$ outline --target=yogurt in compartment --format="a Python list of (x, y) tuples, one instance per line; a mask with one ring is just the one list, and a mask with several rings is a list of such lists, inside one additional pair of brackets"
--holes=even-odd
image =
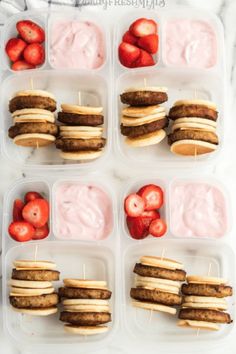
[(71, 240), (78, 240), (95, 241), (102, 240), (108, 237), (112, 230), (113, 226), (113, 211), (111, 199), (107, 193), (97, 186), (88, 184), (72, 183), (62, 183), (56, 189), (55, 204), (55, 229), (56, 237), (60, 239)]
[(181, 181), (173, 185), (170, 192), (170, 204), (171, 230), (175, 236), (184, 237), (193, 237), (218, 239), (224, 236), (228, 229), (227, 204), (225, 196), (219, 188), (211, 184), (202, 182), (187, 182)]
[(167, 65), (196, 68), (210, 68), (216, 65), (217, 61), (217, 39), (215, 31), (211, 24), (202, 20), (175, 19), (177, 20), (171, 20), (166, 23), (165, 30), (165, 50), (164, 57)]

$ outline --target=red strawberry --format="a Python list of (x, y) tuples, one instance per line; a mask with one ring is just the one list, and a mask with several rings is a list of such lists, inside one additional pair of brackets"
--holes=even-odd
[(157, 237), (163, 237), (167, 230), (167, 226), (164, 220), (160, 219), (156, 219), (152, 221), (149, 228), (149, 232), (152, 236)]
[(119, 59), (122, 65), (126, 66), (127, 67), (132, 67), (133, 63), (136, 61), (140, 54), (140, 49), (135, 46), (128, 43), (122, 42), (120, 45), (118, 50), (119, 54)]
[(141, 18), (137, 20), (130, 26), (129, 31), (136, 37), (143, 37), (152, 34), (156, 34), (157, 32), (157, 25), (155, 21), (150, 19), (142, 18)]
[(158, 43), (159, 43), (158, 39), (158, 35), (154, 34), (151, 34), (144, 37), (139, 38), (138, 43), (137, 45), (141, 48), (147, 51), (148, 53), (153, 54), (157, 53), (158, 49)]
[(36, 227), (35, 232), (33, 236), (33, 240), (38, 240), (43, 239), (47, 237), (49, 233), (49, 229), (48, 224), (45, 224), (45, 225), (39, 228), (37, 228)]
[(144, 50), (140, 49), (140, 55), (137, 60), (133, 63), (132, 67), (135, 68), (142, 67), (151, 66), (155, 65), (155, 62), (153, 58), (149, 53)]
[(22, 200), (18, 199), (17, 198), (14, 202), (13, 207), (13, 220), (14, 222), (21, 221), (23, 220), (22, 211), (24, 207), (24, 204)]
[(164, 200), (164, 195), (162, 190), (160, 187), (153, 184), (152, 184), (142, 187), (138, 192), (138, 196), (139, 194), (144, 201), (145, 203), (145, 210), (147, 210), (147, 211), (159, 209), (163, 204)]
[(13, 38), (9, 40), (6, 45), (5, 50), (8, 56), (12, 62), (16, 62), (21, 56), (23, 52), (27, 45), (22, 39), (14, 38)]
[(15, 240), (19, 242), (26, 242), (32, 240), (32, 238), (35, 232), (35, 230), (33, 226), (27, 222), (21, 221), (17, 222), (14, 222), (9, 225), (8, 231), (11, 237)]
[(19, 60), (12, 64), (12, 65), (11, 69), (17, 71), (32, 69), (34, 69), (37, 67), (34, 65), (32, 65), (23, 60)]
[(137, 217), (141, 215), (143, 213), (145, 205), (144, 200), (137, 194), (130, 194), (130, 195), (126, 197), (124, 204), (124, 208), (127, 215), (133, 217)]
[(33, 200), (38, 199), (43, 199), (42, 195), (40, 193), (32, 191), (28, 192), (25, 195), (24, 199), (25, 203), (27, 203)]
[(49, 205), (47, 201), (43, 199), (36, 199), (32, 201), (31, 201), (27, 204), (25, 206), (22, 213), (24, 219), (37, 228), (41, 228), (43, 226), (48, 222), (49, 216)]
[(45, 41), (45, 34), (44, 30), (40, 26), (33, 22), (29, 20), (25, 20), (17, 22), (16, 27), (21, 37), (28, 43), (41, 43)]
[(27, 63), (34, 65), (40, 65), (44, 63), (45, 57), (45, 51), (42, 45), (38, 43), (34, 43), (29, 45), (25, 48), (23, 55)]
[(127, 226), (129, 230), (131, 237), (135, 239), (143, 239), (147, 237), (149, 233), (148, 227), (146, 226), (141, 217), (133, 217), (127, 216), (126, 223), (127, 221)]
[(135, 36), (134, 37), (130, 31), (128, 31), (123, 35), (122, 40), (123, 42), (128, 43), (134, 45), (136, 45), (138, 40)]

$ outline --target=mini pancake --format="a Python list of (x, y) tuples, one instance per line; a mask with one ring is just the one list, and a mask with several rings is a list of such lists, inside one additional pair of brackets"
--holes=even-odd
[(48, 316), (57, 313), (58, 310), (57, 307), (46, 308), (40, 309), (20, 309), (13, 307), (14, 311), (19, 312), (23, 314), (34, 316)]
[[(167, 118), (163, 118), (159, 120), (155, 119), (153, 122), (141, 125), (135, 126), (125, 126), (121, 123), (121, 131), (122, 135), (126, 136), (131, 139), (140, 138), (144, 137), (145, 135), (154, 133), (158, 131), (160, 131), (168, 125), (168, 121)], [(160, 136), (161, 132), (159, 135)]]
[(101, 325), (107, 323), (111, 321), (111, 314), (109, 313), (86, 312), (72, 312), (63, 311), (60, 315), (60, 319), (62, 322), (66, 322), (74, 325), (85, 326), (96, 326)]
[(67, 324), (64, 326), (65, 331), (68, 333), (85, 336), (92, 335), (102, 334), (107, 332), (108, 331), (108, 327), (106, 326), (75, 326)]
[(21, 280), (11, 279), (10, 281), (10, 285), (13, 287), (27, 288), (34, 289), (39, 289), (50, 288), (52, 287), (52, 283), (47, 281), (39, 281)]
[(174, 142), (176, 143), (171, 144), (171, 152), (177, 155), (185, 156), (189, 156), (202, 155), (213, 152), (217, 149), (217, 145), (210, 143), (202, 141), (194, 140), (181, 140), (179, 141)]
[[(186, 277), (186, 273), (184, 270), (180, 269), (172, 269), (162, 268), (155, 265), (153, 266), (143, 264), (139, 263), (136, 263), (134, 269), (134, 273), (144, 277), (150, 277), (155, 278), (168, 279), (173, 281), (177, 281), (181, 282), (185, 281)], [(171, 263), (172, 268), (176, 266), (175, 265)], [(168, 263), (164, 263), (168, 266), (170, 266)], [(163, 264), (162, 262), (158, 264)], [(146, 261), (149, 262), (149, 260)]]
[(174, 123), (171, 128), (172, 133), (178, 130), (198, 130), (206, 132), (211, 132), (216, 133), (216, 128), (209, 125), (200, 124), (196, 123)]
[(127, 89), (124, 93), (120, 95), (121, 101), (122, 103), (127, 104), (133, 106), (145, 106), (158, 105), (167, 101), (168, 99), (167, 93), (167, 89), (165, 88), (153, 87), (136, 87), (138, 88), (133, 88)]
[(81, 279), (64, 279), (63, 281), (65, 286), (68, 287), (78, 288), (99, 289), (107, 289), (107, 282), (105, 281), (86, 280)]
[(174, 103), (174, 106), (191, 105), (197, 105), (204, 106), (210, 109), (217, 110), (217, 108), (216, 104), (211, 101), (207, 100), (193, 99), (189, 100), (179, 100)]
[(107, 300), (91, 299), (66, 299), (62, 301), (63, 305), (68, 307), (72, 306), (83, 305), (92, 305), (105, 306), (109, 306), (109, 302)]
[(67, 160), (83, 161), (96, 159), (103, 155), (103, 150), (93, 151), (91, 151), (87, 150), (87, 151), (69, 152), (63, 152), (63, 150), (60, 154), (61, 158)]
[(138, 275), (135, 281), (135, 285), (137, 288), (142, 287), (140, 288), (151, 289), (156, 289), (160, 291), (163, 291), (168, 293), (179, 294), (180, 287), (180, 283), (169, 280), (155, 278), (145, 277), (140, 277)]
[(182, 293), (185, 295), (192, 295), (199, 296), (214, 297), (221, 298), (228, 297), (233, 295), (233, 291), (232, 287), (223, 285), (205, 284), (197, 284), (192, 283), (188, 284), (183, 284), (182, 287)]
[(136, 301), (132, 301), (132, 305), (136, 307), (141, 308), (146, 310), (162, 312), (168, 313), (172, 315), (175, 315), (177, 311), (176, 309), (172, 307), (159, 304), (144, 302)]
[(106, 300), (110, 299), (112, 294), (110, 290), (104, 289), (100, 289), (80, 288), (66, 287), (63, 287), (59, 288), (59, 297), (63, 298), (74, 299), (93, 299)]
[(68, 104), (61, 104), (62, 111), (68, 113), (73, 113), (83, 115), (100, 115), (103, 111), (103, 107), (97, 107), (83, 106)]
[(203, 127), (206, 129), (216, 129), (213, 131), (216, 131), (217, 125), (218, 124), (214, 121), (208, 119), (196, 117), (182, 117), (184, 118), (179, 118), (177, 119), (173, 122), (173, 126), (176, 127), (181, 125), (183, 128), (186, 127), (186, 124), (190, 124)]
[(193, 284), (201, 284), (224, 285), (227, 283), (227, 280), (222, 278), (217, 277), (205, 276), (196, 276), (190, 275), (192, 276), (187, 276), (187, 279), (188, 283)]
[(121, 122), (123, 126), (132, 127), (134, 127), (158, 121), (165, 119), (168, 123), (168, 120), (165, 115), (164, 113), (155, 113), (157, 114), (149, 115), (144, 117), (138, 118), (129, 118), (125, 116), (122, 116), (121, 118)]
[(182, 297), (180, 295), (164, 292), (154, 289), (154, 290), (139, 288), (132, 288), (130, 292), (130, 296), (134, 299), (140, 301), (155, 303), (161, 304), (169, 306), (176, 306), (181, 305), (182, 301)]
[(54, 288), (53, 287), (43, 288), (23, 288), (12, 286), (10, 289), (10, 293), (12, 294), (22, 295), (35, 296), (40, 295), (51, 294), (54, 292)]
[(84, 139), (97, 138), (101, 138), (102, 136), (103, 129), (99, 127), (89, 127), (83, 126), (77, 127), (79, 126), (74, 127), (70, 126), (61, 126), (60, 129), (60, 137), (64, 138), (77, 139)]
[(126, 138), (125, 141), (129, 146), (134, 147), (142, 147), (154, 145), (159, 143), (166, 137), (166, 133), (165, 131), (161, 129), (162, 130), (154, 131), (154, 132), (133, 138), (129, 137)]
[(46, 134), (23, 134), (15, 137), (13, 141), (14, 141), (15, 144), (24, 147), (42, 147), (47, 146), (53, 143), (56, 139), (54, 136)]
[(75, 126), (98, 126), (103, 124), (104, 123), (104, 119), (103, 115), (90, 115), (71, 113), (63, 112), (59, 112), (58, 115), (58, 121), (64, 124)]
[(9, 105), (9, 109), (11, 113), (12, 113), (18, 110), (29, 108), (35, 108), (48, 110), (52, 112), (56, 111), (56, 101), (54, 96), (50, 93), (46, 91), (40, 90), (24, 90), (26, 91), (21, 91), (16, 93), (14, 97), (10, 100)]
[(88, 151), (96, 151), (101, 149), (105, 147), (106, 141), (106, 139), (104, 138), (81, 139), (73, 139), (61, 138), (57, 138), (55, 142), (56, 148), (61, 150), (64, 152), (69, 152)]
[(19, 123), (45, 122), (53, 123), (55, 122), (55, 118), (53, 113), (47, 110), (41, 109), (21, 109), (23, 110), (18, 110), (13, 113), (12, 115), (14, 123), (14, 124)]
[(214, 323), (201, 321), (185, 320), (179, 320), (177, 324), (179, 327), (183, 327), (196, 329), (207, 330), (217, 331), (220, 330), (220, 326)]
[(182, 105), (176, 105), (171, 108), (169, 112), (169, 118), (173, 120), (185, 117), (196, 117), (208, 119), (210, 120), (217, 121), (218, 117), (218, 113), (215, 109), (209, 108), (204, 105), (192, 104), (184, 104)]
[(64, 310), (67, 312), (102, 312), (109, 313), (110, 311), (109, 306), (97, 305), (73, 305), (71, 306), (64, 306)]
[(122, 115), (127, 118), (142, 118), (148, 116), (162, 113), (166, 114), (166, 110), (164, 107), (157, 105), (153, 105), (155, 106), (138, 106), (140, 107), (130, 106), (122, 109)]
[(211, 309), (220, 310), (224, 311), (227, 310), (227, 303), (225, 299), (221, 299), (216, 297), (210, 297), (190, 296), (185, 296), (183, 301), (182, 308), (192, 308)]
[(142, 256), (140, 259), (140, 263), (143, 265), (147, 265), (154, 266), (167, 269), (176, 270), (182, 270), (184, 266), (183, 265), (183, 264), (174, 260), (166, 258), (161, 257), (149, 256)]
[(51, 111), (43, 109), (31, 108), (29, 109), (23, 109), (15, 111), (12, 113), (12, 117), (14, 118), (18, 116), (24, 115), (28, 115), (37, 114), (45, 115), (55, 118), (54, 113), (51, 112)]
[(36, 269), (43, 270), (53, 270), (56, 268), (56, 264), (54, 262), (37, 260), (38, 261), (26, 260), (15, 260), (13, 263), (15, 267), (15, 268), (19, 268), (23, 269), (32, 270)]
[(179, 315), (179, 319), (188, 320), (200, 321), (216, 323), (229, 324), (232, 322), (230, 315), (227, 313), (216, 310), (208, 309), (195, 309), (185, 308), (180, 310)]
[(17, 270), (19, 269), (13, 269), (12, 272), (12, 279), (24, 280), (37, 281), (49, 281), (47, 282), (55, 281), (59, 280), (60, 273), (59, 271), (51, 270), (42, 270), (34, 269), (28, 270), (23, 269)]
[(33, 134), (40, 134), (49, 135), (49, 140), (51, 135), (52, 136), (56, 136), (58, 133), (58, 128), (55, 124), (49, 123), (20, 123), (10, 127), (10, 128), (8, 132), (10, 138), (14, 139), (15, 138), (20, 135)]
[(13, 307), (20, 308), (49, 308), (57, 305), (58, 303), (58, 295), (55, 293), (51, 294), (42, 295), (34, 296), (10, 296), (10, 302)]

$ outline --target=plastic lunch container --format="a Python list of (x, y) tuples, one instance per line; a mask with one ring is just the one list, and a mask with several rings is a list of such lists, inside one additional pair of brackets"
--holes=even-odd
[[(222, 239), (216, 240), (176, 237), (169, 228), (166, 236), (162, 240), (149, 237), (144, 240), (136, 241), (129, 236), (124, 220), (123, 199), (128, 193), (147, 183), (157, 183), (165, 190), (166, 202), (161, 213), (170, 227), (171, 216), (169, 207), (171, 185), (176, 181), (171, 176), (158, 174), (136, 178), (125, 184), (119, 197), (115, 193), (110, 179), (102, 174), (73, 177), (66, 172), (76, 169), (89, 172), (102, 169), (105, 162), (114, 157), (111, 150), (114, 142), (116, 156), (126, 164), (140, 165), (154, 169), (163, 164), (167, 168), (177, 168), (207, 166), (218, 159), (221, 148), (215, 153), (197, 158), (182, 158), (172, 155), (165, 140), (160, 146), (133, 150), (124, 145), (119, 126), (119, 118), (121, 107), (119, 96), (126, 87), (138, 85), (142, 86), (145, 78), (148, 85), (168, 86), (169, 92), (168, 109), (176, 99), (190, 98), (211, 99), (216, 102), (220, 113), (218, 128), (222, 146), (224, 142), (224, 121), (226, 117), (225, 99), (224, 44), (222, 25), (216, 16), (194, 9), (181, 8), (153, 11), (134, 11), (119, 19), (118, 18), (112, 45), (109, 32), (103, 25), (103, 17), (84, 11), (63, 11), (63, 17), (74, 19), (89, 20), (98, 24), (103, 31), (106, 39), (106, 60), (103, 66), (93, 71), (83, 70), (54, 69), (50, 63), (50, 27), (53, 21), (62, 16), (62, 11), (36, 11), (15, 15), (6, 23), (2, 40), (2, 48), (14, 32), (15, 23), (21, 19), (31, 19), (46, 27), (46, 57), (45, 64), (39, 69), (15, 73), (11, 71), (5, 54), (2, 49), (2, 61), (4, 65), (2, 72), (4, 79), (1, 86), (1, 145), (2, 153), (9, 161), (22, 165), (30, 173), (37, 169), (41, 172), (52, 170), (65, 172), (62, 179), (57, 180), (57, 175), (20, 179), (9, 189), (4, 198), (2, 243), (3, 247), (2, 259), (3, 265), (3, 313), (5, 333), (20, 347), (31, 346), (47, 349), (49, 345), (73, 345), (78, 344), (76, 352), (94, 351), (104, 350), (112, 340), (123, 338), (121, 334), (128, 336), (137, 344), (150, 345), (161, 350), (168, 343), (178, 344), (183, 349), (185, 343), (218, 343), (232, 332), (233, 325), (223, 326), (219, 332), (213, 333), (203, 332), (197, 337), (194, 331), (181, 329), (176, 326), (177, 318), (170, 318), (162, 314), (153, 314), (151, 321), (148, 311), (135, 310), (131, 305), (129, 294), (134, 278), (132, 268), (143, 254), (159, 256), (164, 253), (169, 257), (183, 262), (188, 273), (206, 274), (211, 263), (211, 275), (223, 277), (235, 284), (235, 255), (228, 242), (232, 223), (230, 202), (224, 187), (216, 180), (208, 176), (204, 177), (206, 181), (218, 186), (225, 194), (229, 219), (229, 228)], [(10, 309), (8, 297), (9, 293), (8, 282), (11, 276), (12, 262), (18, 258), (33, 258), (35, 257), (55, 261), (62, 278), (83, 276), (83, 265), (85, 265), (87, 277), (106, 280), (113, 293), (111, 303), (113, 320), (108, 333), (102, 336), (88, 337), (68, 336), (63, 330), (63, 325), (58, 319), (58, 314), (44, 319), (29, 317), (15, 313)], [(76, 102), (79, 91), (86, 92), (88, 99), (84, 104), (104, 106), (105, 134), (108, 140), (103, 156), (95, 161), (84, 163), (62, 161), (54, 147), (37, 150), (19, 149), (7, 138), (7, 131), (12, 119), (7, 110), (9, 100), (15, 91), (29, 88), (32, 80), (35, 88), (48, 90), (56, 95), (58, 107), (63, 102)], [(114, 224), (112, 233), (103, 241), (69, 241), (57, 239), (55, 233), (55, 187), (63, 181), (91, 183), (101, 186), (110, 195), (113, 205)], [(217, 64), (211, 69), (200, 70), (169, 67), (165, 64), (164, 51), (164, 27), (169, 18), (187, 18), (194, 19), (203, 19), (211, 23), (216, 31), (219, 50)], [(20, 244), (9, 238), (7, 230), (11, 217), (13, 200), (30, 190), (35, 190), (44, 194), (50, 200), (50, 235), (44, 240)], [(153, 18), (158, 22), (161, 41), (156, 65), (148, 68), (127, 69), (118, 62), (117, 49), (123, 33), (134, 20), (141, 17)], [(234, 296), (229, 302), (229, 311), (235, 319)], [(178, 170), (178, 178), (183, 178), (183, 172)], [(204, 178), (193, 174), (196, 181)], [(54, 286), (59, 287), (61, 282), (56, 282)], [(111, 55), (111, 46), (113, 50), (113, 59)]]

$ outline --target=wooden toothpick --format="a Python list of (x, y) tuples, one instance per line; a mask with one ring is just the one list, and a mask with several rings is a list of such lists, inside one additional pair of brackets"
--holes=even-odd
[(78, 91), (78, 103), (81, 107), (82, 103), (81, 91)]
[(85, 281), (86, 277), (86, 266), (84, 262), (83, 264), (83, 278)]
[(31, 76), (30, 81), (30, 85), (32, 91), (34, 88), (33, 78)]
[(166, 248), (163, 248), (161, 255), (161, 259), (162, 261), (166, 252)]
[(34, 258), (35, 263), (37, 259), (38, 248), (38, 244), (37, 243), (35, 247)]
[(147, 80), (148, 79), (144, 78), (144, 86), (146, 89), (147, 85)]

